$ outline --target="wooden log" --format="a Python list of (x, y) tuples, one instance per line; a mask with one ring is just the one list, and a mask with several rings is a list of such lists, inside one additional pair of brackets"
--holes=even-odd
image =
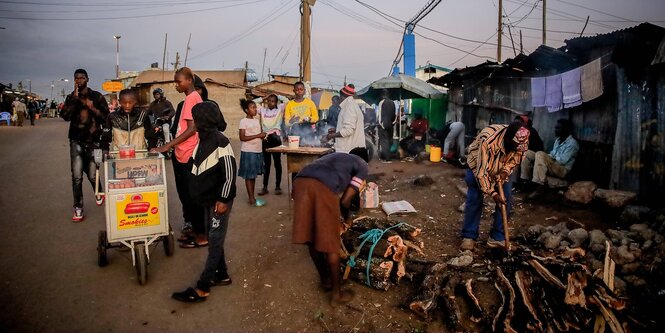
[[(364, 243), (363, 247), (358, 251), (359, 246), (363, 243), (360, 237), (363, 233), (352, 229), (342, 234), (342, 242), (350, 253), (362, 258), (367, 259), (372, 243), (368, 241)], [(390, 245), (386, 239), (382, 238), (377, 243), (374, 249), (373, 253), (373, 257), (381, 257), (387, 252), (390, 247)]]
[[(373, 258), (370, 265), (370, 287), (375, 289), (388, 291), (392, 284), (390, 281), (390, 274), (394, 265), (393, 261), (386, 260), (382, 260), (378, 258)], [(355, 267), (351, 268), (349, 276), (353, 279), (362, 284), (366, 284), (367, 274), (366, 276), (367, 260), (360, 258), (355, 259), (356, 264)]]
[[(384, 255), (387, 259), (389, 257), (397, 263), (396, 278), (396, 282), (399, 283), (401, 279), (406, 273), (406, 264), (408, 248), (404, 243), (400, 236), (395, 235), (388, 237), (387, 241), (390, 247)], [(391, 254), (387, 252), (393, 252)]]
[(601, 314), (613, 333), (625, 333), (624, 327), (623, 327), (614, 314), (611, 310), (604, 306), (603, 302), (595, 296), (592, 296), (593, 300), (598, 306)]
[(565, 285), (555, 276), (546, 268), (536, 260), (531, 259), (527, 261), (530, 266), (545, 280), (557, 288), (562, 290), (566, 289)]
[(533, 286), (533, 278), (529, 272), (523, 271), (517, 271), (515, 274), (515, 281), (518, 289), (520, 293), (522, 302), (528, 311), (531, 316), (531, 323), (527, 324), (527, 327), (531, 327), (535, 330), (539, 331), (543, 330), (543, 326), (542, 322), (539, 318), (535, 308), (533, 304), (534, 303)]
[(567, 279), (567, 287), (565, 293), (564, 303), (570, 305), (578, 305), (582, 307), (582, 308), (586, 308), (586, 297), (584, 291), (587, 285), (587, 279), (586, 275), (582, 272), (575, 272), (573, 273), (569, 273)]
[(504, 317), (504, 331), (508, 333), (517, 333), (512, 327), (512, 319), (514, 315), (516, 293), (510, 282), (507, 278), (503, 272), (500, 267), (497, 266), (496, 271), (500, 282), (501, 282), (508, 292), (508, 302), (506, 311), (506, 315)]
[(492, 331), (495, 332), (497, 331), (497, 323), (499, 322), (501, 315), (503, 312), (504, 308), (506, 305), (506, 298), (503, 291), (502, 290), (499, 286), (497, 282), (496, 283), (495, 281), (494, 286), (496, 288), (500, 295), (501, 299), (501, 304), (498, 309), (496, 314), (492, 322)]
[(444, 288), (441, 292), (443, 300), (443, 306), (445, 309), (445, 320), (448, 326), (452, 331), (457, 332), (462, 331), (460, 324), (461, 313), (458, 306), (456, 302), (455, 287), (459, 284), (460, 278), (454, 275), (448, 278)]
[(413, 298), (409, 304), (409, 309), (424, 319), (430, 319), (431, 311), (437, 307), (439, 297), (441, 293), (442, 283), (444, 276), (444, 271), (447, 265), (443, 263), (437, 263), (429, 268), (426, 275), (421, 283), (417, 294)]
[(462, 290), (466, 298), (471, 310), (471, 315), (470, 320), (476, 323), (478, 323), (483, 320), (483, 316), (484, 312), (478, 300), (473, 291), (473, 279), (469, 278), (459, 285)]
[[(356, 219), (350, 229), (360, 232), (364, 232), (368, 230), (379, 228), (380, 229), (385, 230), (398, 224), (398, 222), (370, 217), (366, 217), (362, 219)], [(387, 236), (399, 235), (403, 239), (411, 241), (417, 244), (421, 243), (417, 238), (422, 231), (421, 229), (404, 224), (402, 224), (385, 232)]]
[(595, 279), (591, 285), (591, 288), (595, 297), (596, 297), (610, 308), (616, 310), (621, 310), (625, 309), (626, 305), (625, 300), (619, 297), (606, 285), (602, 282)]

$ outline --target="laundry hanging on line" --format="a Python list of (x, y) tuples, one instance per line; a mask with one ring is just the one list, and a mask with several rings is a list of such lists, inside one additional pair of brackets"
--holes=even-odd
[(598, 58), (588, 63), (567, 72), (546, 77), (535, 77), (531, 78), (531, 97), (532, 107), (547, 107), (549, 112), (557, 112), (564, 108), (571, 108), (577, 106), (601, 96), (603, 92), (601, 58)]

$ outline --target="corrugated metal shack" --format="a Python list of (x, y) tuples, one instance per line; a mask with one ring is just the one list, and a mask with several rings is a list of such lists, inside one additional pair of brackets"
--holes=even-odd
[[(597, 36), (576, 38), (565, 41), (566, 45), (558, 49), (542, 45), (529, 55), (521, 54), (500, 64), (489, 61), (479, 65), (455, 70), (444, 76), (429, 81), (449, 88), (449, 111), (446, 120), (459, 120), (465, 123), (469, 142), (483, 128), (492, 123), (508, 123), (518, 114), (529, 114), (548, 151), (554, 143), (554, 126), (559, 118), (569, 118), (575, 126), (574, 135), (579, 142), (581, 149), (570, 176), (571, 180), (593, 180), (601, 187), (639, 192), (643, 200), (651, 201), (665, 194), (665, 81), (665, 40), (665, 28), (648, 23), (643, 23), (637, 26)], [(543, 108), (534, 108), (531, 104), (530, 78), (562, 73), (587, 63), (601, 57), (603, 93), (600, 97), (576, 107), (552, 113)]]

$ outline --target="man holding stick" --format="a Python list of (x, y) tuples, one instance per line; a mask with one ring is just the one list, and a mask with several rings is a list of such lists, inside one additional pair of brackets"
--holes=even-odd
[[(509, 177), (515, 167), (521, 163), (524, 153), (528, 148), (529, 131), (525, 128), (521, 122), (514, 122), (509, 125), (492, 125), (482, 130), (470, 146), (467, 158), (468, 168), (465, 175), (465, 181), (468, 187), (465, 209), (464, 223), (461, 234), (463, 238), (460, 250), (473, 250), (478, 235), (483, 205), (483, 193), (491, 196), (497, 204), (493, 224), (487, 244), (490, 248), (505, 247), (503, 242), (506, 238), (504, 231), (504, 223), (500, 208), (505, 204), (509, 215), (511, 207), (510, 201), (511, 185)], [(501, 186), (506, 198), (499, 194), (498, 186)]]

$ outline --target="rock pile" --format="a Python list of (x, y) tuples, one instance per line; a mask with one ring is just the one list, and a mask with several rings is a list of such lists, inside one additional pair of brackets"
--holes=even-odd
[(616, 262), (615, 282), (618, 293), (623, 294), (631, 290), (645, 292), (647, 287), (655, 294), (665, 289), (665, 281), (661, 280), (655, 284), (648, 283), (665, 275), (665, 270), (662, 266), (662, 261), (665, 256), (665, 213), (650, 213), (647, 207), (628, 206), (621, 216), (631, 222), (644, 222), (634, 223), (623, 229), (609, 229), (604, 232), (598, 229), (588, 230), (579, 227), (571, 229), (565, 222), (552, 226), (534, 225), (529, 228), (526, 236), (532, 246), (557, 252), (578, 247), (586, 250), (586, 263), (593, 273), (603, 269), (607, 240), (610, 245), (610, 256)]

